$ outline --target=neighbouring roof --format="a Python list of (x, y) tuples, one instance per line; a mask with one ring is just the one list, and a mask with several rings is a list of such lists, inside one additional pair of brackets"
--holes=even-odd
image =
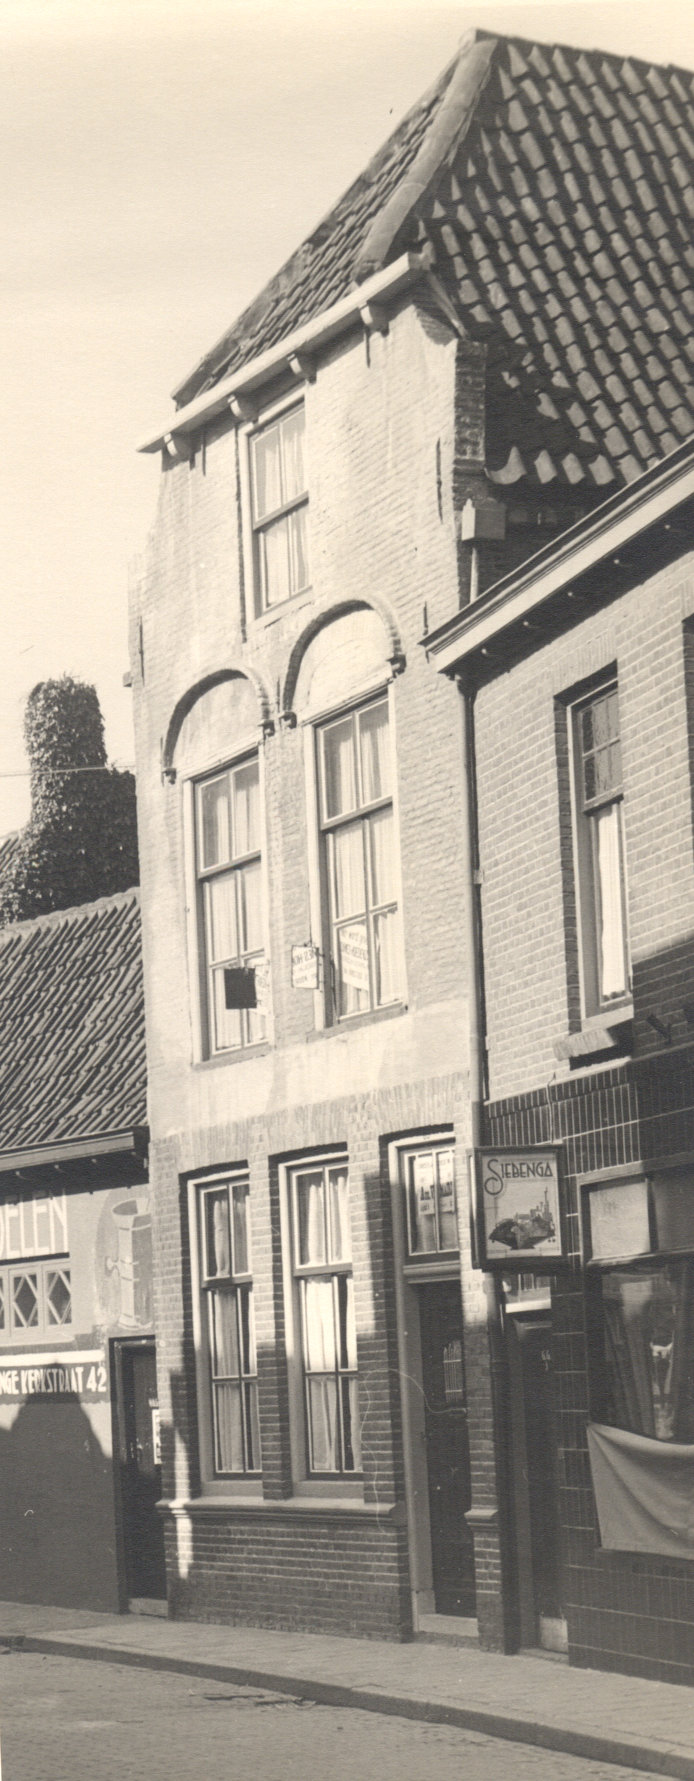
[(364, 277), (425, 238), (435, 243), (438, 269), (467, 335), (489, 346), (487, 472), (502, 486), (528, 479), (598, 490), (630, 481), (694, 430), (694, 75), (618, 56), (475, 33), (463, 41), (458, 55), (329, 214), (174, 394), (185, 404), (344, 297)]
[(132, 1131), (146, 1121), (146, 1076), (139, 892), (133, 890), (0, 930), (0, 1152)]

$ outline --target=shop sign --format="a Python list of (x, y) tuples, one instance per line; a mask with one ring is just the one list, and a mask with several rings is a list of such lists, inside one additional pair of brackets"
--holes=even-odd
[(370, 988), (368, 946), (366, 928), (363, 923), (350, 923), (339, 929), (339, 949), (340, 971), (343, 982), (354, 989), (368, 993)]
[(89, 1401), (101, 1400), (108, 1397), (108, 1379), (103, 1350), (73, 1350), (66, 1349), (48, 1353), (44, 1351), (15, 1354), (6, 1351), (0, 1357), (0, 1402), (16, 1402), (39, 1396), (54, 1398), (66, 1397)]
[(520, 1269), (527, 1273), (529, 1265), (543, 1272), (548, 1264), (558, 1265), (564, 1258), (560, 1210), (559, 1169), (559, 1149), (553, 1146), (519, 1150), (480, 1147), (475, 1153), (475, 1225), (477, 1265), (483, 1268), (501, 1267), (506, 1273)]
[(293, 944), (291, 948), (291, 980), (292, 988), (316, 990), (319, 988), (319, 948), (311, 943)]
[(57, 1193), (49, 1189), (34, 1191), (22, 1197), (0, 1200), (0, 1262), (67, 1253), (69, 1248), (68, 1237), (66, 1196), (64, 1192)]
[(655, 1246), (650, 1185), (646, 1177), (588, 1185), (583, 1192), (583, 1220), (584, 1260), (606, 1262), (622, 1258), (633, 1258), (650, 1253)]

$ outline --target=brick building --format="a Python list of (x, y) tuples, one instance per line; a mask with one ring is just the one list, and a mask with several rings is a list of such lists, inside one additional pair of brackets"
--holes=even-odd
[(136, 890), (4, 928), (0, 934), (0, 1283), (0, 1590), (4, 1598), (115, 1611), (138, 1599), (164, 1594), (162, 1539), (155, 1506), (159, 1491), (152, 1279), (152, 1225), (146, 1167), (146, 1090), (139, 900)]
[(694, 449), (690, 442), (430, 637), (430, 656), (464, 684), (474, 734), (481, 950), (478, 981), (487, 1043), (483, 1141), (527, 1160), (556, 1145), (561, 1169), (559, 1216), (564, 1257), (547, 1273), (528, 1250), (519, 1274), (512, 1215), (513, 1184), (492, 1198), (495, 1241), (489, 1242), (501, 1319), (497, 1340), (506, 1412), (497, 1432), (505, 1463), (501, 1521), (507, 1536), (507, 1614), (525, 1644), (538, 1617), (558, 1634), (565, 1620), (572, 1661), (674, 1680), (694, 1681), (694, 1543), (691, 1514), (694, 1473), (694, 869), (692, 814), (694, 591)]
[(471, 1263), (466, 1156), (480, 1138), (479, 1035), (470, 969), (475, 918), (461, 697), (420, 648), (422, 633), (441, 635), (498, 575), (574, 525), (670, 451), (694, 428), (690, 311), (691, 77), (675, 71), (475, 34), (334, 209), (177, 391), (175, 411), (143, 448), (162, 456), (158, 516), (131, 593), (131, 671), (135, 705), (163, 1429), (163, 1484), (170, 1608), (178, 1615), (407, 1637), (436, 1614), (475, 1617), (484, 1644), (512, 1643), (507, 1544), (499, 1517), (506, 1461), (497, 1416), (504, 1373), (496, 1295)]

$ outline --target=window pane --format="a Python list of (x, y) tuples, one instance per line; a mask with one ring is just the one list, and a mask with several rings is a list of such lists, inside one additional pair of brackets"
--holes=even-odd
[(244, 1466), (242, 1423), (241, 1386), (225, 1383), (213, 1386), (215, 1418), (216, 1471), (224, 1473), (231, 1472), (243, 1472)]
[(209, 962), (235, 959), (239, 954), (236, 921), (235, 875), (229, 872), (220, 874), (206, 881), (204, 887), (208, 958)]
[(329, 839), (332, 862), (332, 875), (335, 919), (340, 919), (346, 916), (363, 913), (366, 906), (364, 875), (363, 823), (359, 821), (335, 830)]
[(264, 605), (270, 607), (288, 598), (292, 590), (290, 580), (290, 522), (286, 515), (266, 526), (258, 539), (261, 559), (261, 577)]
[(228, 1191), (225, 1187), (216, 1192), (209, 1192), (203, 1195), (203, 1212), (205, 1239), (205, 1250), (204, 1265), (207, 1278), (228, 1277), (231, 1270), (231, 1257), (229, 1224)]
[(330, 1219), (330, 1260), (335, 1261), (349, 1260), (351, 1256), (351, 1244), (348, 1178), (345, 1168), (336, 1168), (328, 1170), (328, 1192)]
[(453, 1157), (453, 1151), (448, 1149), (438, 1152), (439, 1212), (439, 1240), (441, 1249), (453, 1250), (458, 1248), (458, 1238)]
[(232, 780), (234, 857), (240, 857), (260, 850), (259, 799), (259, 771), (257, 759), (235, 770)]
[(226, 862), (230, 859), (230, 840), (228, 790), (228, 781), (226, 776), (206, 783), (199, 787), (199, 838), (201, 867), (206, 868)]
[(18, 1329), (38, 1327), (39, 1319), (38, 1277), (35, 1273), (14, 1275), (12, 1284), (13, 1296), (13, 1328)]
[(46, 1274), (46, 1301), (47, 1321), (49, 1325), (69, 1325), (71, 1321), (71, 1292), (69, 1271), (62, 1270), (48, 1270)]
[(340, 1368), (356, 1371), (357, 1364), (356, 1331), (354, 1308), (353, 1280), (351, 1275), (341, 1275), (336, 1277), (336, 1284), (338, 1300), (338, 1314), (339, 1364)]
[(304, 1336), (304, 1359), (307, 1372), (334, 1372), (336, 1363), (335, 1328), (332, 1278), (316, 1277), (303, 1280)]
[(224, 969), (220, 968), (211, 972), (213, 1029), (213, 1046), (216, 1051), (240, 1047), (242, 1040), (241, 1011), (226, 1008)]
[(325, 1242), (324, 1190), (322, 1170), (315, 1173), (299, 1176), (296, 1182), (296, 1196), (298, 1231), (298, 1260), (300, 1265), (321, 1264), (326, 1261)]
[(248, 1214), (248, 1186), (243, 1183), (233, 1184), (232, 1193), (234, 1273), (245, 1274), (249, 1271)]
[(279, 428), (275, 425), (264, 429), (252, 438), (252, 471), (254, 518), (258, 520), (279, 508), (282, 504), (280, 474), (280, 455)]
[(370, 988), (367, 929), (365, 922), (357, 923), (352, 922), (336, 931), (337, 952), (337, 996), (339, 1013), (344, 1014), (367, 1010), (370, 1005)]
[(343, 1422), (344, 1468), (346, 1472), (361, 1472), (362, 1466), (358, 1383), (356, 1378), (342, 1378), (341, 1383)]
[(359, 714), (361, 766), (362, 802), (366, 804), (387, 794), (390, 790), (390, 757), (388, 731), (388, 704), (384, 702), (368, 708)]
[(324, 813), (327, 819), (349, 812), (357, 806), (354, 748), (353, 721), (351, 717), (330, 726), (322, 732)]
[(291, 592), (296, 593), (307, 587), (309, 582), (308, 559), (308, 506), (304, 504), (292, 512), (288, 521), (290, 560), (290, 576)]
[(305, 412), (302, 404), (282, 419), (281, 424), (283, 485), (283, 499), (286, 504), (304, 493), (306, 488), (304, 459)]
[(376, 1005), (381, 1006), (396, 1000), (399, 994), (399, 928), (397, 912), (391, 911), (374, 918), (374, 941), (376, 976)]
[(436, 1251), (435, 1164), (433, 1152), (425, 1152), (410, 1159), (410, 1233), (411, 1249), (413, 1253), (430, 1253)]
[(245, 1389), (247, 1446), (246, 1464), (249, 1471), (255, 1471), (260, 1470), (261, 1462), (261, 1454), (257, 1383), (253, 1381), (246, 1384)]
[(310, 1469), (315, 1472), (336, 1472), (338, 1468), (337, 1387), (337, 1379), (333, 1378), (307, 1379), (307, 1400), (309, 1432)]
[(261, 870), (259, 863), (240, 869), (239, 882), (242, 928), (242, 942), (241, 951), (245, 953), (261, 951), (263, 943), (261, 894)]
[(212, 1370), (215, 1377), (238, 1377), (241, 1371), (239, 1354), (236, 1293), (232, 1290), (211, 1290), (210, 1296), (211, 1318), (211, 1348)]
[(372, 905), (377, 906), (394, 901), (396, 897), (392, 810), (387, 809), (374, 814), (368, 821), (371, 873)]
[(621, 805), (615, 803), (593, 814), (594, 853), (596, 874), (596, 916), (599, 988), (601, 1000), (624, 994), (627, 988), (623, 910), (621, 833)]

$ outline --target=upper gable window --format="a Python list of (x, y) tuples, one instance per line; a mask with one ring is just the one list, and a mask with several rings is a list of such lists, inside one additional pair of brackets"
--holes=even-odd
[(302, 401), (254, 432), (250, 440), (251, 501), (255, 561), (256, 609), (263, 612), (307, 588), (309, 580), (308, 553), (308, 499), (304, 458), (305, 410)]
[(617, 685), (612, 682), (573, 709), (576, 804), (576, 841), (578, 888), (581, 918), (585, 1013), (589, 1015), (628, 997), (630, 989), (619, 706)]

